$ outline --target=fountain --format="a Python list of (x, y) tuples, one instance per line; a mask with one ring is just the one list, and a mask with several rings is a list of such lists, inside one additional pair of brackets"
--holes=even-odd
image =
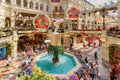
[[(73, 68), (77, 65), (73, 57), (74, 56), (72, 56), (68, 54), (64, 54), (64, 47), (61, 43), (61, 37), (62, 37), (61, 33), (59, 33), (57, 32), (59, 28), (59, 24), (63, 23), (65, 21), (62, 19), (52, 19), (56, 21), (53, 23), (55, 27), (55, 28), (54, 32), (53, 32), (48, 35), (52, 35), (50, 36), (49, 37), (50, 41), (44, 41), (46, 42), (50, 42), (50, 44), (48, 48), (48, 54), (46, 53), (45, 55), (45, 53), (40, 56), (36, 62), (36, 65), (41, 68), (42, 71), (45, 71), (49, 73), (56, 74), (65, 74), (67, 73)], [(36, 25), (40, 27), (36, 27), (39, 28), (41, 27), (38, 25), (38, 24)], [(38, 19), (40, 19), (39, 17)]]
[(52, 24), (54, 24), (55, 28), (54, 32), (52, 33), (50, 39), (51, 37), (51, 45), (49, 45), (48, 49), (48, 53), (53, 53), (53, 63), (56, 64), (59, 62), (59, 58), (58, 55), (60, 51), (63, 55), (64, 51), (64, 48), (62, 44), (61, 46), (61, 34), (57, 32), (59, 28), (60, 23), (61, 23), (65, 20), (61, 19), (53, 19), (56, 21)]

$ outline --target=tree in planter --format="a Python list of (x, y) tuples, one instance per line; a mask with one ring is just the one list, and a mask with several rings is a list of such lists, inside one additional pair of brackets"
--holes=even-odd
[(64, 54), (64, 46), (63, 45), (57, 46), (55, 46), (49, 45), (48, 50), (49, 55), (51, 52), (53, 54), (53, 58), (52, 61), (53, 59), (53, 64), (55, 64), (59, 62), (59, 54)]

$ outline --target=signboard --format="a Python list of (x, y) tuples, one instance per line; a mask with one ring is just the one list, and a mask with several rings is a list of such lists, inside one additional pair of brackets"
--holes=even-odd
[(68, 18), (72, 19), (76, 19), (79, 18), (80, 10), (79, 10), (75, 7), (71, 7), (67, 12), (67, 14)]
[(51, 23), (50, 19), (47, 15), (43, 14), (39, 14), (36, 16), (35, 17), (33, 21), (33, 24), (36, 29), (41, 32), (43, 32), (47, 31), (47, 30), (49, 27)]
[(60, 0), (51, 0), (52, 3), (56, 3), (60, 2)]
[(1, 49), (0, 47), (0, 59), (5, 57), (6, 53), (6, 47), (2, 47)]

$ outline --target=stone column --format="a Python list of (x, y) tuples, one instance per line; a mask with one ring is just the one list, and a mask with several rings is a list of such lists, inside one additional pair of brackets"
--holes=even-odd
[(13, 5), (15, 5), (15, 1), (12, 1), (11, 5), (11, 9), (10, 13), (11, 17), (11, 27), (13, 31), (14, 29), (13, 34), (12, 41), (13, 47), (12, 51), (13, 50), (12, 54), (15, 59), (17, 56), (17, 39), (18, 41), (17, 31), (15, 29), (15, 15), (16, 17), (15, 9)]
[[(35, 2), (33, 2), (33, 9), (35, 9)], [(40, 6), (39, 5), (39, 7), (40, 7)]]
[[(30, 9), (30, 5), (29, 7), (30, 2), (31, 1), (27, 0), (27, 8)], [(34, 5), (33, 4), (33, 6), (34, 6)]]
[(78, 21), (79, 21), (78, 25), (78, 29), (81, 29), (82, 24), (81, 26), (82, 21), (79, 17)]
[(23, 7), (23, 0), (21, 0), (21, 7)]
[(91, 29), (92, 19), (91, 14), (92, 16), (91, 12), (89, 18), (90, 24), (89, 25), (89, 29)]
[(86, 31), (87, 21), (87, 16), (88, 18), (87, 13), (84, 14), (86, 14), (85, 17), (85, 24), (84, 28)]
[(108, 42), (106, 30), (103, 30), (101, 35), (102, 43), (103, 41), (102, 46), (103, 50), (102, 55), (103, 60), (107, 61), (108, 63), (109, 61), (109, 56), (108, 45), (109, 47)]
[(75, 35), (73, 38), (73, 45), (74, 47), (77, 43), (77, 37)]
[(17, 42), (18, 38), (17, 31), (14, 30), (13, 35), (13, 56), (15, 59), (18, 55), (17, 50)]

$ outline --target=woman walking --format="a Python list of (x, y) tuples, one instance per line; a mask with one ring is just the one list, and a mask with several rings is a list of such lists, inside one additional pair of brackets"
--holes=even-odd
[(115, 80), (115, 69), (113, 67), (112, 70), (110, 72), (110, 80)]

